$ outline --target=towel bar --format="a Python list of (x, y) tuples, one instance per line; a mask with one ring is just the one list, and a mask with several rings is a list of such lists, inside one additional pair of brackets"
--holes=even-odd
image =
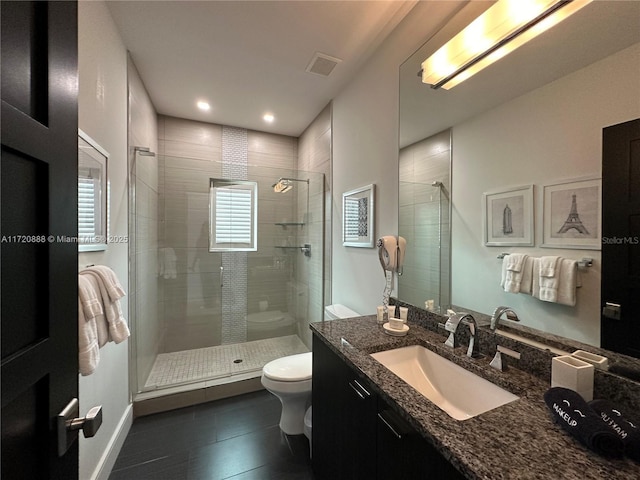
[[(593, 259), (588, 257), (585, 257), (578, 261), (577, 262), (578, 267), (585, 268), (592, 267), (593, 265)], [(510, 254), (505, 252), (506, 253), (501, 253), (497, 255), (497, 259), (504, 259), (505, 255), (506, 256)]]

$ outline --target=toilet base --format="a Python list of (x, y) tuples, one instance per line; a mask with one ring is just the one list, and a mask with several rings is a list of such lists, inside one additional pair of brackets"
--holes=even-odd
[(310, 393), (308, 396), (304, 396), (301, 398), (289, 398), (285, 401), (279, 397), (282, 405), (282, 411), (280, 419), (279, 426), (283, 433), (290, 435), (299, 435), (304, 434), (304, 416), (310, 402)]

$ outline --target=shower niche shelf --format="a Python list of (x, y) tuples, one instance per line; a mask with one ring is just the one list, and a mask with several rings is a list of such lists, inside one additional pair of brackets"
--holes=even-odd
[(303, 226), (306, 224), (302, 222), (276, 222), (275, 225), (281, 226), (284, 228), (288, 227), (289, 226)]
[(275, 248), (283, 249), (287, 250), (294, 249), (299, 249), (305, 256), (310, 257), (311, 255), (311, 245), (309, 244), (305, 244), (302, 246), (280, 246), (276, 245)]

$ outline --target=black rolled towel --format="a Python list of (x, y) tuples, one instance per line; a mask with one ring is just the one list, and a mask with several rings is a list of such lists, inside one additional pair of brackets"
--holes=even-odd
[(574, 391), (560, 387), (551, 387), (544, 395), (544, 399), (552, 414), (554, 421), (589, 449), (604, 456), (618, 458), (623, 455), (624, 447), (621, 439), (585, 401), (579, 394)]
[(640, 382), (640, 370), (622, 365), (615, 364), (610, 366), (608, 371), (622, 376), (629, 379)]
[(602, 399), (597, 399), (590, 402), (589, 405), (596, 413), (598, 413), (608, 426), (619, 435), (624, 445), (626, 455), (636, 461), (640, 463), (640, 426), (629, 421), (627, 416), (611, 403), (610, 401)]

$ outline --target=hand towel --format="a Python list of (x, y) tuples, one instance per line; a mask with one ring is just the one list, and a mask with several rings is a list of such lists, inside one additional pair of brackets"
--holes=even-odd
[(624, 445), (626, 455), (636, 461), (640, 463), (640, 424), (635, 424), (628, 420), (629, 417), (622, 412), (610, 402), (604, 399), (597, 399), (590, 402), (589, 405), (620, 438)]
[(589, 449), (605, 456), (618, 458), (622, 456), (624, 451), (624, 444), (617, 434), (613, 432), (600, 416), (590, 407), (578, 393), (562, 387), (551, 387), (544, 395), (544, 399), (550, 411), (554, 421)]
[(529, 256), (528, 255), (524, 262), (523, 267), (521, 278), (520, 289), (520, 293), (531, 295), (532, 291), (533, 283), (533, 268), (534, 258)]
[[(159, 249), (158, 254), (158, 276), (167, 279), (173, 279), (177, 278), (177, 257), (173, 248), (169, 247)], [(195, 269), (195, 265), (197, 261), (197, 256), (193, 263), (193, 269)]]
[(98, 274), (95, 270), (88, 269), (81, 272), (81, 276), (91, 277), (96, 283), (100, 291), (103, 306), (105, 314), (106, 322), (108, 326), (108, 335), (109, 339), (117, 344), (125, 340), (131, 335), (122, 312), (119, 300), (112, 301), (105, 284), (103, 280), (104, 277)]
[(94, 272), (99, 275), (103, 282), (112, 301), (118, 300), (126, 295), (126, 294), (115, 273), (111, 268), (103, 265), (96, 265), (83, 270), (83, 272), (88, 271)]
[(576, 290), (580, 283), (579, 280), (579, 274), (577, 261), (564, 258), (560, 258), (558, 262), (559, 267), (558, 271), (557, 294), (556, 302), (560, 304), (572, 306), (576, 306)]
[(79, 275), (78, 280), (78, 293), (80, 304), (86, 318), (93, 319), (98, 315), (103, 313), (102, 303), (99, 297), (99, 290), (94, 287), (91, 282)]
[(543, 301), (552, 302), (557, 302), (558, 293), (559, 273), (558, 265), (560, 257), (556, 256), (545, 256), (540, 258), (539, 275), (539, 299)]
[(100, 282), (90, 275), (84, 274), (85, 270), (78, 275), (78, 284), (80, 305), (84, 306), (83, 312), (86, 321), (92, 323), (92, 329), (95, 330), (98, 347), (104, 346), (109, 341), (109, 335), (107, 321), (104, 312), (105, 311), (100, 290)]
[(505, 273), (504, 290), (511, 293), (519, 293), (520, 291), (525, 261), (529, 256), (525, 254), (512, 253), (504, 257), (503, 261)]
[(95, 371), (100, 359), (99, 346), (98, 344), (95, 320), (87, 321), (84, 315), (84, 310), (79, 297), (78, 302), (78, 361), (80, 374), (84, 376), (89, 375)]

